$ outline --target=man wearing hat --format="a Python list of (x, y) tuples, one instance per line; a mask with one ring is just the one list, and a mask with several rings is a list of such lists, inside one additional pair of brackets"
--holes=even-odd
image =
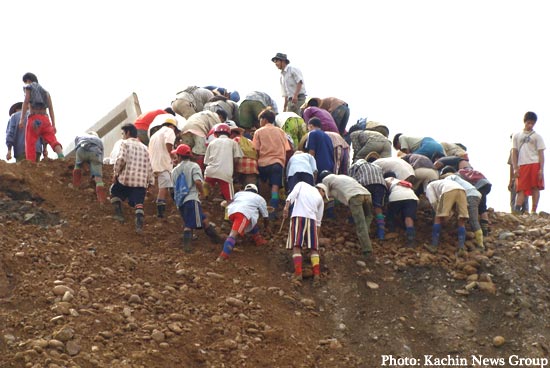
[(183, 239), (183, 250), (188, 253), (192, 252), (192, 246), (193, 230), (202, 228), (212, 243), (219, 243), (220, 239), (216, 231), (207, 218), (202, 209), (200, 198), (204, 196), (204, 181), (200, 166), (190, 159), (193, 155), (190, 147), (185, 144), (181, 144), (170, 153), (176, 157), (177, 165), (171, 172), (171, 177), (174, 184), (174, 200), (184, 224)]
[(227, 207), (227, 211), (229, 219), (232, 223), (230, 232), (223, 245), (223, 249), (217, 259), (220, 262), (228, 259), (235, 245), (238, 235), (243, 236), (247, 233), (251, 234), (256, 246), (264, 245), (268, 242), (261, 236), (259, 227), (257, 223), (260, 215), (264, 218), (264, 230), (269, 232), (268, 223), (268, 211), (267, 204), (264, 198), (258, 194), (258, 187), (254, 184), (247, 184), (243, 191), (236, 193), (233, 199)]
[(278, 53), (271, 59), (274, 62), (278, 69), (281, 70), (280, 83), (284, 101), (284, 111), (292, 111), (299, 115), (300, 115), (300, 107), (304, 104), (306, 97), (306, 90), (304, 85), (302, 72), (296, 67), (289, 66), (290, 61), (288, 59), (286, 54)]
[[(14, 157), (17, 163), (25, 159), (25, 133), (27, 121), (28, 120), (24, 119), (24, 126), (21, 130), (17, 127), (21, 117), (22, 102), (17, 102), (10, 107), (9, 112), (10, 119), (9, 119), (6, 131), (6, 143), (8, 151), (6, 155), (6, 160), (9, 161)], [(36, 143), (36, 161), (39, 161), (43, 148), (43, 141), (40, 137)], [(13, 149), (13, 156), (12, 153), (12, 147)], [(46, 150), (44, 150), (45, 154)]]

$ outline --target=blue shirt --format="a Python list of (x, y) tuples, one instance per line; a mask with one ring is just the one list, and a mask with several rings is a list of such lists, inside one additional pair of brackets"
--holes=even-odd
[[(6, 144), (8, 148), (13, 147), (13, 156), (17, 159), (21, 159), (25, 158), (25, 133), (26, 129), (27, 119), (24, 119), (23, 126), (20, 130), (18, 126), (21, 115), (21, 111), (18, 111), (11, 116), (8, 122), (6, 133)], [(43, 142), (41, 138), (36, 142), (36, 153), (42, 153), (42, 148)]]
[(328, 170), (332, 172), (334, 168), (334, 150), (333, 146), (332, 141), (328, 135), (323, 131), (319, 129), (315, 129), (311, 131), (310, 130), (305, 146), (306, 151), (314, 150), (315, 154), (315, 160), (317, 165), (317, 169), (320, 173), (324, 170)]

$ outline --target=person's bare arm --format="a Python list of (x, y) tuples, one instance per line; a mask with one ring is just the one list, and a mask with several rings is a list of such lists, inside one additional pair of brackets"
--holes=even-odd
[(49, 93), (47, 94), (48, 98), (48, 107), (51, 123), (55, 133), (58, 131), (56, 129), (55, 116), (52, 101), (50, 94)]

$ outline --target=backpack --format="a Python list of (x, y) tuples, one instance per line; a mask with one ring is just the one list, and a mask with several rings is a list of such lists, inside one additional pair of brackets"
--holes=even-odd
[(174, 199), (175, 203), (178, 208), (182, 206), (187, 195), (189, 194), (190, 190), (189, 186), (188, 186), (185, 174), (182, 172), (178, 177), (175, 184), (174, 189)]

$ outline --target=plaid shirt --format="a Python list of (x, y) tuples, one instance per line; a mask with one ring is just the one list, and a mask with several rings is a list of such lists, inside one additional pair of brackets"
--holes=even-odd
[(150, 185), (154, 185), (154, 178), (147, 147), (136, 138), (129, 138), (121, 142), (120, 150), (114, 165), (114, 174), (120, 184), (129, 187), (142, 187), (146, 188)]
[(386, 182), (383, 177), (383, 173), (381, 168), (379, 166), (369, 163), (363, 159), (359, 159), (356, 163), (351, 166), (349, 170), (349, 175), (359, 182), (361, 185), (365, 186), (373, 184), (381, 184), (386, 186)]

